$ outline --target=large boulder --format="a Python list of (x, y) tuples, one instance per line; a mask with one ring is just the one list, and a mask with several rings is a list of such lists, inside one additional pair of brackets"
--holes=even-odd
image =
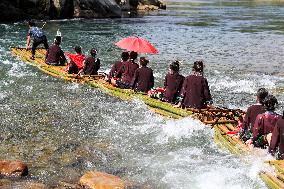
[(119, 5), (117, 4), (115, 0), (75, 0), (74, 9), (74, 17), (94, 18), (105, 17), (121, 17), (121, 9)]
[(92, 189), (122, 189), (126, 188), (125, 184), (124, 183), (119, 177), (109, 174), (101, 172), (97, 172), (91, 171), (89, 172), (88, 172), (80, 178), (79, 184), (83, 186), (84, 187)]

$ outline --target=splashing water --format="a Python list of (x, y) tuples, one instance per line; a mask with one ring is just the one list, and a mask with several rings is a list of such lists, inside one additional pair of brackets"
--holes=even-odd
[[(156, 115), (149, 111), (144, 103), (138, 100), (122, 101), (99, 90), (53, 78), (24, 63), (10, 54), (9, 46), (24, 46), (27, 29), (24, 23), (0, 24), (0, 108), (1, 128), (0, 159), (19, 159), (28, 162), (32, 176), (50, 185), (61, 180), (78, 180), (86, 171), (95, 169), (108, 172), (129, 179), (142, 186), (153, 188), (266, 188), (257, 175), (258, 171), (269, 169), (262, 162), (269, 158), (264, 150), (247, 157), (239, 158), (217, 147), (213, 141), (214, 132), (208, 127), (193, 119), (169, 120)], [(282, 73), (283, 31), (279, 24), (284, 13), (283, 3), (273, 4), (242, 1), (176, 1), (170, 0), (167, 11), (160, 11), (141, 18), (135, 18), (86, 20), (82, 19), (51, 21), (47, 23), (45, 29), (48, 39), (52, 40), (59, 28), (62, 33), (63, 39), (62, 46), (64, 50), (73, 52), (74, 45), (81, 45), (86, 55), (90, 47), (96, 47), (102, 60), (102, 70), (109, 70), (113, 61), (119, 59), (121, 50), (112, 45), (123, 37), (137, 35), (146, 38), (159, 49), (159, 55), (147, 55), (151, 60), (150, 66), (155, 72), (156, 85), (161, 86), (170, 62), (176, 59), (182, 60), (181, 73), (185, 75), (190, 74), (192, 62), (199, 58), (206, 62), (205, 72), (216, 105), (246, 109), (254, 100), (255, 91), (260, 87), (265, 87), (274, 92), (281, 103), (283, 99), (283, 77)]]

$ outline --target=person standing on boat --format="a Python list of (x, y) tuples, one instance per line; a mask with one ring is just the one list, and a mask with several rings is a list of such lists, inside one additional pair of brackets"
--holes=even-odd
[(276, 98), (272, 95), (268, 95), (264, 100), (264, 104), (266, 108), (266, 112), (258, 115), (256, 118), (255, 123), (253, 129), (253, 133), (252, 138), (247, 141), (246, 144), (248, 144), (248, 145), (252, 143), (254, 147), (258, 147), (263, 148), (267, 147), (270, 141), (271, 134), (273, 130), (275, 127), (276, 122), (280, 119), (280, 115), (278, 115), (275, 111), (275, 109), (278, 104), (278, 102)]
[(30, 48), (30, 44), (31, 38), (33, 39), (32, 48), (32, 55), (31, 59), (34, 60), (35, 58), (35, 51), (37, 46), (41, 44), (43, 44), (46, 50), (49, 46), (48, 45), (46, 35), (45, 37), (44, 33), (41, 28), (35, 26), (35, 23), (32, 21), (30, 21), (28, 22), (29, 28), (26, 44), (26, 49), (28, 49)]
[(210, 92), (210, 91), (207, 80), (203, 75), (203, 71), (204, 65), (203, 61), (195, 61), (193, 66), (192, 73), (188, 76), (184, 80), (180, 95), (181, 96), (180, 101), (176, 107), (184, 107), (195, 108), (199, 109), (206, 108), (207, 106), (212, 104), (212, 98)]
[(123, 63), (123, 64), (120, 69), (115, 75), (115, 77), (122, 75), (121, 79), (117, 80), (112, 79), (111, 82), (114, 85), (118, 87), (123, 89), (127, 89), (131, 88), (131, 83), (133, 79), (135, 71), (139, 68), (139, 65), (134, 61), (136, 60), (138, 56), (137, 52), (132, 51), (130, 54), (130, 60)]
[[(129, 57), (129, 53), (127, 52), (122, 52), (121, 56), (121, 60), (119, 61), (117, 61), (113, 64), (108, 76), (108, 80), (110, 81), (112, 77), (114, 77), (120, 69), (124, 63), (128, 61)], [(118, 75), (115, 77), (119, 78), (122, 76)]]
[(269, 148), (269, 153), (272, 153), (270, 154), (275, 155), (277, 160), (283, 160), (284, 158), (284, 111), (282, 117), (282, 118), (277, 121), (274, 129), (272, 133), (272, 136)]
[(243, 127), (241, 130), (239, 135), (241, 140), (242, 140), (245, 142), (249, 139), (251, 138), (254, 124), (257, 116), (259, 114), (265, 113), (266, 109), (264, 105), (264, 100), (267, 95), (268, 95), (268, 91), (264, 88), (259, 88), (256, 95), (257, 103), (257, 104), (252, 105), (247, 109), (246, 114), (244, 120)]
[(83, 65), (83, 69), (80, 70), (79, 74), (82, 73), (86, 75), (97, 75), (98, 73), (99, 68), (100, 70), (100, 59), (98, 58), (96, 58), (97, 52), (98, 51), (94, 48), (93, 47), (90, 51), (90, 56), (89, 56), (84, 60)]
[(64, 65), (65, 65), (66, 61), (66, 59), (64, 53), (60, 47), (61, 40), (61, 36), (56, 36), (56, 37), (53, 44), (49, 47), (46, 54), (46, 58), (45, 60), (46, 64), (51, 65), (57, 66)]
[(132, 89), (138, 92), (142, 92), (147, 93), (150, 89), (154, 87), (154, 80), (153, 71), (152, 69), (147, 67), (147, 64), (150, 62), (145, 57), (141, 57), (139, 62), (141, 67), (135, 70), (134, 77), (131, 84)]
[(169, 71), (165, 78), (164, 85), (165, 92), (163, 94), (163, 98), (161, 99), (167, 102), (172, 103), (176, 102), (181, 90), (184, 79), (184, 75), (183, 77), (180, 73), (179, 75), (179, 62), (177, 61), (175, 61), (170, 64), (170, 66)]
[(70, 62), (68, 66), (68, 74), (78, 74), (79, 70), (81, 70), (83, 67), (83, 61), (85, 60), (85, 56), (83, 55), (82, 48), (81, 46), (76, 46), (75, 49), (76, 54), (68, 54), (66, 55), (70, 58)]

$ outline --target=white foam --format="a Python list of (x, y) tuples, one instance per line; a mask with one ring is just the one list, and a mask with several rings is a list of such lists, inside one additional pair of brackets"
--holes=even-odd
[(80, 86), (80, 84), (78, 83), (70, 83), (72, 84), (68, 84), (66, 87), (66, 89), (71, 90), (75, 90), (79, 88)]
[(259, 76), (253, 75), (249, 77), (241, 77), (244, 78), (248, 78), (246, 79), (234, 79), (228, 76), (221, 78), (213, 80), (213, 82), (209, 85), (216, 91), (224, 91), (224, 88), (227, 92), (232, 93), (244, 93), (255, 94), (255, 93), (259, 87), (264, 87), (268, 89), (273, 89), (276, 87), (275, 83), (275, 79), (272, 78), (268, 76)]
[(175, 120), (168, 120), (165, 125), (162, 125), (161, 127), (161, 131), (157, 137), (156, 138), (157, 143), (166, 143), (171, 139), (180, 139), (183, 137), (190, 137), (195, 131), (200, 130), (204, 130), (205, 126), (204, 124), (203, 124), (199, 121), (195, 119), (189, 118), (185, 118), (177, 121)]

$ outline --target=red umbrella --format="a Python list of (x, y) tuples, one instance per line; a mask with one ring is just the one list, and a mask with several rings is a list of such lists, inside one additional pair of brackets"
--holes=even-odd
[(123, 49), (128, 49), (126, 50), (134, 51), (140, 53), (144, 53), (157, 54), (158, 52), (156, 48), (150, 43), (146, 40), (142, 38), (133, 36), (125, 38), (114, 44), (117, 46)]

